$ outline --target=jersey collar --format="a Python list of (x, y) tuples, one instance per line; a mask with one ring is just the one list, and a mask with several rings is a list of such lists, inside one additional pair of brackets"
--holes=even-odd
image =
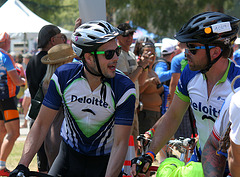
[[(227, 78), (229, 71), (232, 61), (229, 59), (228, 58), (229, 61), (227, 69), (225, 72), (225, 73), (221, 79), (216, 83), (216, 85), (220, 85), (218, 84), (225, 82)], [(206, 79), (206, 75), (204, 74), (203, 73), (204, 81)]]

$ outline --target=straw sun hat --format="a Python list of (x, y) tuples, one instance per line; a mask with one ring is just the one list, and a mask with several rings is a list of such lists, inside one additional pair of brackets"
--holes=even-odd
[(44, 64), (56, 64), (64, 62), (70, 62), (74, 59), (73, 58), (77, 57), (77, 56), (70, 45), (68, 44), (60, 44), (53, 46), (48, 52), (48, 54), (41, 58), (41, 62)]

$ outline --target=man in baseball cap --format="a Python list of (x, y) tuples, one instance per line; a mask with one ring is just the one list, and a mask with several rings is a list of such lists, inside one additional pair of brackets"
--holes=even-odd
[[(49, 49), (58, 44), (63, 44), (65, 40), (64, 36), (63, 35), (58, 27), (54, 25), (44, 25), (39, 32), (38, 37), (38, 48), (41, 48), (40, 52), (39, 52), (35, 55), (33, 57), (29, 62), (26, 69), (26, 75), (31, 98), (35, 98), (34, 97), (36, 94), (40, 84), (44, 77), (47, 69), (47, 65), (42, 63), (41, 60), (42, 57), (48, 54)], [(37, 155), (38, 155), (38, 169), (40, 172), (44, 172), (48, 171), (48, 165), (44, 149), (44, 146), (42, 146), (39, 151)]]
[(122, 23), (120, 24), (119, 24), (117, 28), (123, 31), (123, 32), (122, 36), (125, 37), (129, 36), (130, 35), (134, 35), (132, 34), (136, 31), (133, 29), (132, 28), (129, 24), (130, 23)]

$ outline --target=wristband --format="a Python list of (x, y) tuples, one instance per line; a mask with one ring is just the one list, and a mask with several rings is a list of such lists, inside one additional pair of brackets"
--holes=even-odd
[(146, 132), (144, 133), (150, 135), (151, 139), (155, 133), (155, 129), (153, 128), (150, 129)]
[(153, 162), (156, 156), (155, 153), (151, 152), (153, 151), (148, 151), (146, 154), (150, 156), (152, 159)]
[(147, 130), (149, 131), (145, 132), (146, 135), (147, 133), (150, 137), (151, 139), (153, 136), (153, 132), (151, 130)]
[(143, 66), (139, 65), (137, 66), (143, 69), (141, 70), (144, 71), (145, 70)]
[(155, 133), (155, 129), (153, 128), (149, 129), (153, 132), (153, 136)]

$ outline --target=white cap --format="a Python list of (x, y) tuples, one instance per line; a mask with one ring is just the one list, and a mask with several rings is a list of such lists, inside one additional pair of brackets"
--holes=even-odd
[(170, 54), (174, 52), (176, 46), (172, 45), (174, 44), (168, 43), (163, 43), (161, 49), (161, 53), (165, 55), (166, 54)]

